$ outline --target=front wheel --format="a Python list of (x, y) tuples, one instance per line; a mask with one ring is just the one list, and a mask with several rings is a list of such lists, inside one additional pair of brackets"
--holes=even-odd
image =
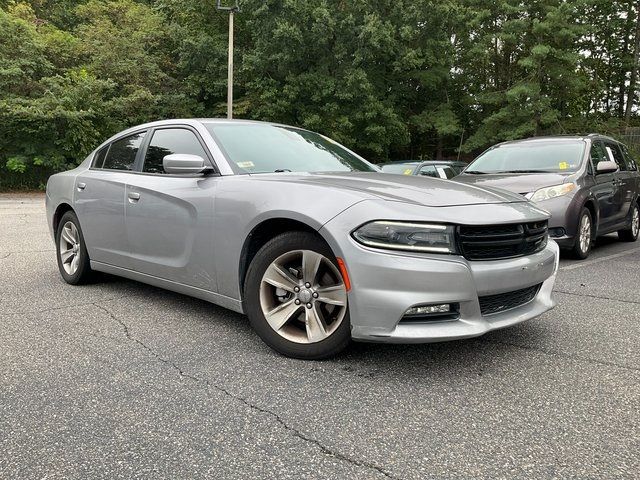
[(295, 358), (316, 360), (334, 356), (349, 345), (351, 337), (346, 288), (335, 258), (328, 245), (316, 235), (306, 232), (288, 232), (272, 239), (260, 249), (250, 265), (245, 282), (245, 306), (251, 325), (265, 343), (280, 353)]
[(619, 239), (623, 241), (634, 242), (637, 240), (640, 232), (640, 211), (637, 204), (633, 204), (631, 210), (631, 222), (629, 227), (630, 228), (618, 231)]
[(583, 208), (579, 218), (578, 229), (574, 246), (572, 250), (573, 256), (578, 259), (584, 259), (588, 257), (593, 243), (593, 232), (594, 230), (591, 212), (587, 208)]

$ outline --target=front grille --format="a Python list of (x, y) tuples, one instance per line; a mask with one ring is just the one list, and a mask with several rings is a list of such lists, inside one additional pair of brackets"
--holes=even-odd
[(504, 293), (479, 297), (480, 308), (482, 315), (490, 315), (512, 309), (525, 304), (533, 300), (537, 294), (542, 284), (540, 284), (522, 289)]
[(459, 226), (457, 230), (460, 249), (463, 256), (470, 260), (490, 260), (515, 257), (527, 255), (540, 251), (546, 246), (548, 237), (548, 221), (544, 221), (515, 224), (480, 226)]

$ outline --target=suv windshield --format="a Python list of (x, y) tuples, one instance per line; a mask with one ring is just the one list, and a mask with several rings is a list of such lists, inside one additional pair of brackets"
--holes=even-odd
[(378, 171), (374, 166), (353, 154), (337, 143), (319, 134), (300, 129), (267, 124), (245, 124), (205, 123), (206, 128), (210, 132), (235, 168), (241, 173), (303, 172)]
[(516, 143), (501, 145), (485, 152), (468, 166), (465, 173), (537, 173), (542, 172), (567, 173), (576, 171), (580, 166), (583, 156), (585, 144), (582, 140), (555, 141), (545, 142), (541, 141)]

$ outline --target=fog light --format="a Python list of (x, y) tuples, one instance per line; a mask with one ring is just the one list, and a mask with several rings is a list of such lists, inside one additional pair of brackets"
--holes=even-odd
[(565, 229), (561, 227), (557, 227), (555, 228), (549, 228), (549, 236), (553, 238), (557, 238), (561, 237), (565, 235)]
[(405, 313), (405, 315), (423, 315), (438, 314), (451, 313), (451, 304), (438, 304), (436, 305), (427, 305), (412, 307), (408, 309)]

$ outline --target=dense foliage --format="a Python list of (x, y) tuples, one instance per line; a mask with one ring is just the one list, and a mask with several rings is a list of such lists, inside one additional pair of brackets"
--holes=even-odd
[[(636, 108), (640, 43), (639, 3), (629, 0), (244, 0), (236, 21), (236, 117), (286, 122), (323, 132), (374, 160), (468, 156), (498, 141), (539, 134), (596, 131), (617, 135), (638, 121)], [(168, 117), (224, 116), (226, 105), (227, 16), (215, 10), (215, 0), (0, 0), (0, 187), (37, 186), (51, 172), (75, 165), (103, 139), (130, 125)]]

